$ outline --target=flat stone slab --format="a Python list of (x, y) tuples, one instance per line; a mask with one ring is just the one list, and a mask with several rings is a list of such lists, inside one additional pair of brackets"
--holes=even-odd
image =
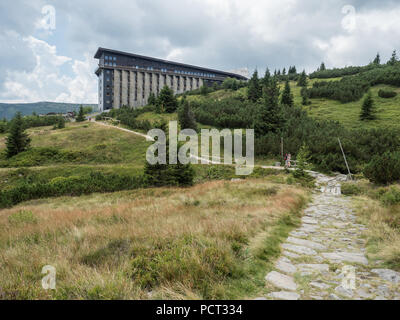
[(302, 220), (302, 222), (307, 224), (316, 225), (318, 224), (318, 221), (315, 219), (308, 217), (303, 217)]
[(282, 272), (290, 275), (293, 274), (297, 271), (297, 269), (294, 265), (289, 262), (288, 262), (281, 258), (281, 259), (278, 260), (275, 266), (278, 270)]
[(308, 270), (320, 272), (329, 272), (329, 265), (327, 264), (298, 264), (297, 267), (302, 270), (306, 271)]
[(284, 255), (291, 258), (298, 258), (301, 256), (297, 254), (289, 251), (284, 250), (282, 253)]
[(294, 292), (285, 291), (282, 291), (278, 292), (273, 292), (269, 294), (269, 297), (277, 299), (286, 300), (297, 300), (301, 297), (300, 296), (298, 293)]
[(299, 254), (306, 255), (317, 255), (317, 252), (314, 250), (310, 248), (302, 246), (285, 243), (285, 244), (282, 245), (283, 248), (294, 252)]
[(311, 282), (310, 281), (310, 286), (314, 287), (315, 288), (325, 290), (330, 288), (330, 286), (322, 282), (318, 282), (315, 281)]
[(338, 252), (334, 252), (330, 253), (322, 253), (322, 256), (327, 259), (331, 261), (338, 262), (336, 261), (342, 262), (347, 261), (345, 262), (359, 263), (364, 265), (368, 265), (368, 261), (365, 256), (364, 254), (360, 253)]
[(353, 291), (350, 289), (344, 288), (344, 287), (340, 285), (341, 286), (336, 287), (335, 290), (337, 293), (341, 295), (349, 298), (353, 297)]
[(306, 233), (310, 232), (312, 233), (316, 231), (317, 229), (318, 228), (314, 225), (308, 224), (303, 224), (300, 229), (297, 230), (301, 232), (306, 232)]
[(307, 237), (308, 235), (307, 233), (300, 231), (292, 231), (290, 234), (290, 236), (299, 237)]
[(285, 275), (275, 271), (269, 272), (265, 279), (267, 281), (274, 285), (274, 286), (284, 290), (294, 291), (298, 288), (292, 277)]
[(292, 237), (288, 237), (287, 241), (294, 244), (303, 246), (308, 247), (312, 249), (319, 250), (325, 250), (326, 248), (326, 247), (318, 243), (308, 240), (301, 239)]
[(400, 283), (400, 272), (398, 272), (388, 269), (373, 269), (370, 271), (376, 274), (381, 278), (385, 280), (396, 284)]

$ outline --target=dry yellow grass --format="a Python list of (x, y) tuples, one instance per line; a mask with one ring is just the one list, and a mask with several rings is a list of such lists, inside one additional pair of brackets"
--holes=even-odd
[(366, 234), (368, 241), (367, 245), (369, 257), (375, 260), (382, 260), (389, 267), (400, 271), (400, 205), (392, 206), (383, 206), (381, 202), (365, 196), (355, 198), (355, 201), (360, 218), (368, 227)]
[[(0, 211), (0, 294), (8, 298), (21, 299), (86, 299), (213, 298), (226, 297), (227, 281), (247, 276), (245, 272), (246, 265), (253, 259), (252, 252), (262, 245), (262, 239), (269, 236), (270, 230), (285, 215), (297, 213), (306, 200), (306, 191), (293, 187), (273, 184), (264, 180), (246, 180), (241, 182), (214, 181), (189, 188), (170, 188), (148, 189), (105, 194), (97, 194), (73, 198), (66, 197), (33, 201), (10, 209)], [(46, 265), (53, 265), (57, 270), (57, 290), (46, 291), (41, 288), (41, 268)], [(29, 213), (24, 217), (17, 214), (22, 211)]]

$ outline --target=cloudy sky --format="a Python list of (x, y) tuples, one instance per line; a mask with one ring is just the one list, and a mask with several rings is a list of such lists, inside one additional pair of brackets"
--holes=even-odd
[(49, 101), (80, 103), (97, 103), (97, 80), (94, 72), (97, 61), (92, 57), (99, 46), (208, 67), (224, 70), (247, 68), (252, 72), (256, 67), (262, 74), (267, 66), (272, 70), (295, 65), (298, 70), (314, 71), (323, 60), (328, 67), (368, 64), (379, 51), (385, 63), (394, 49), (400, 50), (400, 2), (385, 0), (356, 0), (352, 1), (314, 0), (128, 0), (46, 0), (0, 0), (0, 102), (26, 102)]

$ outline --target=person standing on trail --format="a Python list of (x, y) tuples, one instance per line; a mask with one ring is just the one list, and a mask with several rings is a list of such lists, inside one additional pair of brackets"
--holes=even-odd
[(288, 166), (288, 154), (285, 154), (285, 155), (284, 159), (285, 163), (284, 167), (287, 168)]
[(290, 169), (291, 165), (291, 156), (290, 152), (287, 156), (287, 165)]

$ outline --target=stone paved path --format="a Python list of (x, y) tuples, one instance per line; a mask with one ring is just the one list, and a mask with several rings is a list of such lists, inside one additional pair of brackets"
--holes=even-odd
[(265, 297), (261, 297), (256, 299), (277, 299), (288, 300), (309, 299), (322, 300), (351, 299), (400, 300), (400, 273), (390, 270), (371, 266), (365, 255), (365, 240), (362, 235), (366, 227), (357, 223), (355, 214), (352, 209), (350, 199), (341, 196), (340, 189), (340, 182), (346, 180), (346, 176), (342, 175), (330, 177), (314, 172), (309, 172), (316, 178), (318, 189), (314, 192), (312, 203), (305, 209), (301, 227), (293, 231), (282, 246), (283, 254), (275, 264), (275, 270), (266, 275), (266, 285), (272, 291)]

